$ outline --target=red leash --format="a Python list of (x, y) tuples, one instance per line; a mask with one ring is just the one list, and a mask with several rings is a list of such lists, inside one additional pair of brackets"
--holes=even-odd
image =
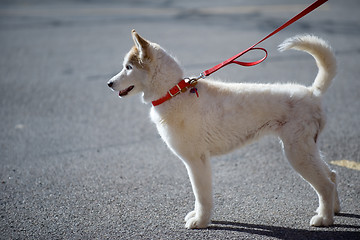
[[(252, 46), (242, 52), (213, 67), (201, 73), (201, 77), (203, 78), (208, 76), (213, 73), (227, 65), (233, 63), (244, 66), (253, 66), (258, 64), (264, 61), (267, 57), (267, 51), (263, 48), (256, 48), (254, 47), (272, 36), (285, 28), (298, 20), (314, 10), (329, 0), (318, 0), (312, 4), (301, 12), (274, 31)], [(257, 61), (251, 62), (244, 62), (234, 61), (238, 58), (251, 50), (261, 50), (265, 52), (265, 57)]]
[[(189, 88), (195, 86), (197, 82), (200, 78), (204, 78), (208, 76), (222, 68), (230, 64), (234, 63), (243, 66), (253, 66), (258, 64), (262, 62), (266, 59), (268, 54), (265, 48), (254, 47), (290, 25), (306, 15), (322, 5), (329, 0), (317, 0), (312, 4), (301, 12), (289, 20), (281, 26), (271, 33), (269, 34), (258, 42), (247, 49), (230, 58), (219, 64), (209, 69), (202, 72), (198, 78), (189, 79), (185, 79), (181, 81), (171, 89), (167, 92), (166, 96), (152, 102), (153, 106), (157, 106), (170, 99), (182, 92), (184, 92)], [(253, 62), (244, 62), (236, 61), (236, 59), (240, 57), (246, 53), (253, 50), (261, 50), (265, 52), (265, 56), (261, 59)], [(198, 96), (197, 90), (196, 92), (197, 96)]]

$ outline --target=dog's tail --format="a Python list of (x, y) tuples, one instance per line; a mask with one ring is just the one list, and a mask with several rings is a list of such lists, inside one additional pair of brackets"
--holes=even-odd
[(327, 90), (336, 74), (336, 60), (332, 50), (330, 46), (323, 40), (315, 36), (309, 35), (299, 35), (294, 37), (293, 37), (286, 40), (279, 46), (279, 50), (282, 51), (289, 49), (294, 49), (304, 51), (312, 55), (315, 59), (319, 70), (314, 82), (311, 87), (311, 89), (315, 95), (322, 95)]

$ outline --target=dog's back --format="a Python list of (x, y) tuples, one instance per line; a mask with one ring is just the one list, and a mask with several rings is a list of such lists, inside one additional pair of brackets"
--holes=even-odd
[[(204, 81), (200, 80), (197, 86), (200, 98), (190, 93), (181, 94), (173, 103), (163, 107), (162, 122), (166, 119), (166, 123), (175, 129), (180, 128), (178, 135), (184, 134), (184, 126), (199, 126), (198, 128), (194, 127), (187, 135), (197, 139), (197, 145), (205, 140), (206, 150), (213, 155), (223, 154), (249, 143), (266, 134), (273, 134), (283, 137), (296, 131), (308, 132), (316, 141), (325, 124), (325, 117), (321, 104), (321, 96), (327, 90), (336, 72), (336, 62), (330, 46), (324, 41), (314, 36), (305, 35), (291, 38), (279, 46), (280, 50), (293, 49), (301, 50), (309, 53), (315, 58), (319, 71), (312, 86), (308, 87), (296, 84), (260, 84), (238, 83), (227, 83), (208, 80)], [(179, 120), (182, 124), (178, 124)]]

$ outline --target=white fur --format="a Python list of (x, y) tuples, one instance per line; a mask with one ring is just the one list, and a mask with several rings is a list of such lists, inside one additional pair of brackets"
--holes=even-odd
[[(227, 153), (253, 141), (266, 134), (274, 134), (281, 139), (286, 157), (295, 170), (314, 188), (319, 197), (319, 207), (315, 216), (310, 221), (311, 226), (327, 226), (333, 224), (334, 213), (341, 211), (336, 186), (336, 175), (321, 158), (316, 142), (317, 138), (325, 124), (325, 118), (321, 103), (321, 96), (329, 86), (335, 74), (336, 68), (336, 62), (330, 47), (322, 40), (314, 36), (305, 35), (292, 38), (287, 40), (280, 46), (280, 50), (297, 49), (310, 53), (316, 60), (319, 71), (311, 88), (295, 84), (269, 84), (225, 83), (216, 81), (200, 80), (196, 87), (200, 95), (198, 99), (194, 93), (185, 92), (158, 106), (151, 108), (151, 119), (156, 125), (159, 133), (168, 146), (177, 156), (183, 160), (189, 175), (195, 197), (195, 207), (185, 218), (187, 228), (206, 228), (210, 222), (213, 204), (212, 195), (211, 170), (209, 157)], [(130, 73), (125, 69), (108, 82), (114, 90), (119, 91), (133, 84), (134, 88), (128, 95), (143, 91), (143, 100), (147, 103), (161, 97), (184, 77), (181, 68), (175, 59), (168, 54), (158, 45), (143, 39), (133, 30), (133, 38), (139, 53), (143, 55), (140, 60), (146, 63), (146, 67), (141, 69), (134, 67)], [(132, 51), (125, 57), (124, 66), (128, 64)], [(138, 44), (145, 41), (149, 44)]]

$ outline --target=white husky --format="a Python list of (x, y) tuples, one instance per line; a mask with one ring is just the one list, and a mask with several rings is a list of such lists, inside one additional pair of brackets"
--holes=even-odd
[[(170, 149), (184, 162), (189, 175), (195, 197), (195, 205), (194, 210), (188, 213), (185, 218), (187, 228), (204, 228), (209, 225), (213, 208), (211, 169), (209, 157), (227, 153), (267, 134), (274, 134), (281, 139), (286, 157), (292, 166), (317, 192), (319, 199), (319, 206), (316, 214), (310, 221), (311, 226), (327, 226), (334, 223), (334, 213), (340, 212), (340, 205), (337, 192), (336, 175), (321, 158), (316, 141), (325, 124), (325, 118), (321, 103), (322, 94), (328, 89), (336, 71), (336, 62), (330, 47), (326, 42), (314, 36), (305, 35), (288, 39), (280, 45), (280, 50), (293, 49), (302, 50), (310, 54), (315, 58), (319, 71), (312, 86), (308, 87), (294, 84), (268, 84), (226, 83), (214, 81), (200, 80), (196, 86), (199, 96), (190, 91), (185, 91), (155, 107), (151, 107), (151, 119), (156, 125), (159, 133)], [(148, 103), (168, 95), (168, 91), (175, 86), (184, 78), (182, 70), (177, 61), (158, 45), (142, 38), (133, 29), (132, 34), (135, 45), (125, 57), (122, 70), (108, 82), (109, 87), (118, 92), (121, 98), (143, 92), (143, 102)]]

